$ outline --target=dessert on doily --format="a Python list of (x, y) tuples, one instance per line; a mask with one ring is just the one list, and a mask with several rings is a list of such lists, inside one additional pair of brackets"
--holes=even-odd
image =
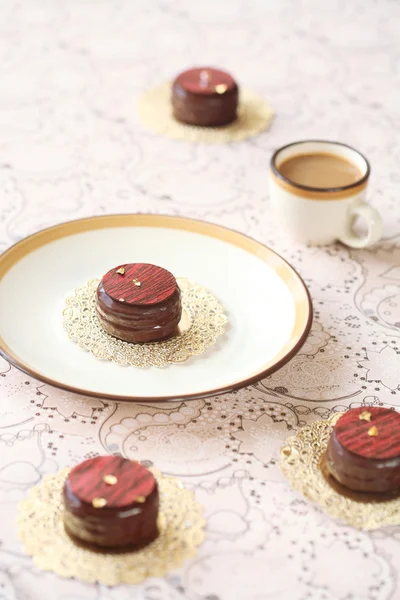
[(226, 125), (234, 121), (237, 117), (239, 90), (237, 84), (231, 75), (218, 69), (207, 67), (193, 68), (183, 72), (177, 76), (172, 85), (172, 104), (174, 117), (181, 122), (192, 125), (211, 127), (216, 127)]
[(73, 468), (66, 479), (63, 492), (64, 506), (64, 527), (71, 537), (79, 541), (105, 548), (129, 547), (142, 546), (151, 542), (159, 535), (157, 523), (159, 504), (158, 486), (154, 476), (149, 470), (140, 464), (118, 456), (100, 456), (84, 461)]
[(181, 293), (175, 277), (167, 270), (152, 264), (140, 263), (131, 263), (120, 265), (110, 270), (103, 277), (97, 288), (97, 296), (96, 309), (99, 320), (103, 328), (107, 333), (125, 341), (135, 343), (156, 341), (168, 338), (176, 332), (182, 314)]
[(325, 458), (328, 471), (338, 482), (351, 490), (359, 492), (388, 493), (400, 490), (400, 414), (395, 411), (381, 407), (362, 407), (349, 410), (341, 416), (335, 425), (330, 437)]
[(400, 524), (400, 414), (393, 410), (375, 406), (361, 406), (342, 413), (335, 413), (328, 420), (317, 421), (299, 429), (296, 435), (289, 437), (280, 454), (280, 465), (284, 474), (294, 489), (302, 493), (304, 497), (318, 505), (333, 517), (359, 529), (368, 530)]
[(227, 143), (241, 141), (257, 135), (268, 128), (273, 119), (274, 111), (265, 98), (246, 88), (238, 85), (232, 75), (218, 68), (205, 66), (186, 70), (178, 74), (173, 80), (156, 85), (143, 93), (138, 100), (138, 115), (144, 126), (155, 133), (174, 139), (197, 143)]
[(94, 279), (76, 289), (73, 296), (66, 298), (66, 306), (63, 311), (63, 325), (71, 340), (100, 360), (108, 360), (123, 366), (130, 365), (140, 368), (161, 367), (184, 362), (194, 356), (200, 355), (216, 344), (218, 338), (224, 333), (227, 320), (224, 308), (216, 297), (206, 288), (188, 279), (182, 278), (177, 279), (166, 269), (145, 263), (127, 263), (115, 267), (106, 273), (101, 281)]
[(26, 497), (19, 505), (18, 530), (25, 552), (31, 556), (38, 568), (55, 573), (63, 577), (71, 577), (90, 583), (98, 582), (108, 586), (123, 584), (139, 584), (149, 577), (162, 577), (171, 570), (182, 566), (183, 562), (196, 554), (197, 548), (204, 538), (204, 526), (203, 509), (195, 499), (192, 491), (187, 490), (177, 478), (163, 476), (154, 466), (148, 469), (136, 462), (117, 456), (100, 456), (84, 461), (71, 469), (67, 468), (46, 477), (37, 485), (31, 488)]

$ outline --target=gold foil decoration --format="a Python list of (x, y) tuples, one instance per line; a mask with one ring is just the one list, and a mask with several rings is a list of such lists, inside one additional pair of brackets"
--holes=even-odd
[(372, 415), (371, 414), (369, 411), (365, 410), (366, 411), (362, 411), (359, 415), (359, 419), (362, 420), (364, 420), (368, 422), (372, 421), (371, 420)]
[(349, 525), (362, 530), (371, 530), (383, 527), (400, 525), (400, 498), (371, 500), (357, 499), (341, 493), (329, 483), (322, 470), (321, 466), (333, 428), (342, 413), (336, 413), (327, 420), (318, 421), (300, 429), (296, 435), (289, 438), (280, 453), (280, 466), (291, 486), (308, 500), (317, 504), (332, 517), (340, 520)]
[(181, 290), (181, 297), (183, 312), (178, 334), (164, 341), (142, 344), (129, 343), (118, 339), (106, 333), (102, 328), (96, 314), (96, 291), (99, 281), (93, 279), (74, 291), (75, 295), (66, 299), (66, 307), (63, 312), (63, 323), (69, 337), (83, 349), (90, 352), (98, 359), (111, 361), (124, 366), (129, 365), (140, 368), (155, 367), (163, 368), (170, 364), (185, 362), (193, 356), (202, 354), (209, 348), (215, 345), (219, 337), (224, 333), (227, 320), (223, 307), (216, 297), (205, 288), (187, 279), (178, 279), (178, 284)]
[(140, 97), (138, 105), (138, 114), (141, 121), (144, 126), (155, 133), (171, 138), (190, 142), (211, 143), (226, 143), (244, 140), (258, 135), (269, 127), (273, 117), (274, 111), (266, 100), (248, 89), (240, 89), (239, 95), (238, 118), (233, 122), (227, 125), (219, 127), (208, 127), (194, 126), (178, 122), (173, 116), (171, 101), (171, 83), (164, 83), (149, 90)]
[(139, 287), (141, 286), (141, 282), (139, 280), (135, 279), (131, 280), (133, 281), (134, 285)]
[(144, 496), (136, 496), (138, 497), (134, 498), (134, 502), (141, 503), (145, 503), (146, 499)]
[(215, 86), (215, 91), (219, 94), (223, 94), (227, 91), (228, 87), (226, 84), (219, 84)]
[(95, 508), (102, 508), (106, 506), (107, 504), (107, 500), (104, 498), (99, 497), (95, 497), (92, 501), (92, 506)]
[(117, 274), (121, 274), (121, 275), (125, 274), (125, 269), (122, 267), (120, 268), (116, 271)]
[(376, 426), (372, 426), (368, 431), (368, 435), (373, 437), (377, 437), (379, 434), (378, 430)]
[(40, 484), (30, 489), (27, 498), (20, 503), (18, 518), (18, 532), (26, 553), (32, 557), (34, 562), (40, 569), (53, 572), (62, 577), (73, 578), (89, 583), (98, 583), (108, 586), (124, 584), (134, 585), (139, 584), (149, 577), (163, 577), (170, 571), (181, 567), (184, 561), (195, 556), (198, 547), (204, 539), (204, 525), (203, 510), (200, 504), (195, 500), (192, 492), (187, 490), (174, 478), (168, 478), (155, 473), (158, 482), (160, 495), (160, 510), (158, 523), (160, 534), (156, 540), (139, 550), (121, 553), (94, 551), (74, 543), (64, 530), (62, 490), (70, 469), (65, 469), (57, 474), (46, 477)]
[(117, 477), (115, 475), (111, 474), (106, 474), (105, 476), (104, 474), (103, 480), (107, 485), (111, 485), (111, 486), (115, 485), (118, 481)]
[(125, 302), (125, 299), (123, 298), (119, 298), (118, 301), (121, 302)]

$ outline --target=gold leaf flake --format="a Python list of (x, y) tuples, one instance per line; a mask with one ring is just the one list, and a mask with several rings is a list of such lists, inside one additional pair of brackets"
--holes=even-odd
[(223, 94), (227, 91), (228, 87), (226, 84), (219, 84), (215, 86), (215, 91), (219, 94)]
[(118, 481), (117, 477), (115, 475), (111, 474), (106, 474), (105, 476), (104, 474), (103, 481), (108, 485), (115, 485)]
[(368, 431), (368, 435), (374, 437), (378, 436), (378, 430), (376, 426), (372, 426)]
[(105, 498), (95, 497), (92, 501), (92, 506), (95, 508), (101, 508), (106, 506), (107, 505), (107, 501)]
[(359, 414), (359, 419), (362, 420), (370, 422), (371, 420), (371, 413), (367, 410), (365, 410)]
[(116, 271), (117, 274), (121, 274), (121, 275), (125, 274), (125, 269), (122, 267), (120, 268)]
[(145, 503), (146, 499), (144, 496), (137, 496), (134, 500), (134, 502), (143, 503)]
[(135, 279), (132, 280), (135, 285), (136, 286), (140, 287), (141, 286), (141, 282), (139, 280)]

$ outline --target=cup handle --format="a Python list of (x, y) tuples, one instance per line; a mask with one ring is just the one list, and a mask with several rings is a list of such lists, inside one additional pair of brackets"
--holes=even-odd
[[(343, 236), (339, 237), (339, 241), (353, 248), (362, 248), (376, 243), (383, 236), (383, 224), (382, 219), (378, 211), (373, 207), (366, 203), (362, 203), (352, 207), (349, 211), (349, 218), (346, 231)], [(356, 216), (360, 216), (366, 220), (368, 227), (368, 231), (366, 235), (361, 237), (356, 234), (353, 230), (353, 226)]]

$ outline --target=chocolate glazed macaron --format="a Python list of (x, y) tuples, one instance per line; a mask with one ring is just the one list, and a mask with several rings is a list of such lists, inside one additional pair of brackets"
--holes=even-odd
[(159, 505), (159, 496), (157, 483), (151, 472), (140, 464), (118, 456), (101, 456), (84, 461), (72, 469), (64, 485), (64, 525), (68, 534), (79, 541), (100, 547), (111, 548), (142, 546), (154, 540), (158, 534), (157, 521)]
[(327, 468), (331, 475), (340, 483), (353, 491), (383, 493), (400, 491), (400, 414), (393, 410), (379, 407), (360, 407), (348, 411), (339, 418), (330, 437), (325, 458)]
[(238, 98), (239, 92), (236, 82), (227, 72), (208, 67), (190, 69), (180, 74), (175, 80), (172, 87), (172, 104), (174, 117), (179, 121), (187, 124), (201, 126), (221, 126), (233, 122), (237, 117)]
[(130, 263), (115, 267), (105, 274), (97, 288), (96, 301), (96, 311), (101, 325), (107, 333), (128, 342), (139, 343), (158, 341), (169, 337), (175, 333), (182, 315), (181, 296), (180, 289), (174, 276), (167, 270), (151, 264), (143, 263)]

